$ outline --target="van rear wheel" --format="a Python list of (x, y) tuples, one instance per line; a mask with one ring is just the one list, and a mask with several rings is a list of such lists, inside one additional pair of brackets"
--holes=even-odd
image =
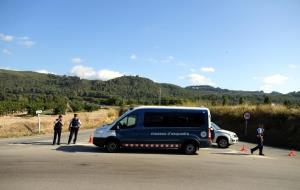
[(195, 154), (198, 148), (194, 143), (190, 142), (191, 143), (186, 143), (183, 147), (183, 149), (184, 153), (188, 155), (192, 155)]
[(118, 151), (120, 147), (118, 142), (114, 141), (108, 141), (105, 146), (105, 147), (107, 151), (107, 152), (112, 153), (118, 152)]

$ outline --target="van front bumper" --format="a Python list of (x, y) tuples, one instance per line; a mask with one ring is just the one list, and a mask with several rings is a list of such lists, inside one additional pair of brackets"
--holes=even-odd
[(97, 137), (93, 137), (93, 144), (97, 146), (102, 147), (105, 145), (105, 138)]

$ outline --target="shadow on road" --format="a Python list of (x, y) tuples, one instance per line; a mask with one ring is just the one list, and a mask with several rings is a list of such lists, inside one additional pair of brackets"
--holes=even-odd
[[(69, 145), (65, 146), (61, 146), (55, 149), (58, 151), (73, 153), (79, 152), (86, 153), (90, 152), (91, 153), (99, 153), (112, 154), (107, 152), (105, 152), (107, 151), (103, 148), (91, 146), (79, 145)], [(168, 150), (164, 150), (146, 149), (129, 149), (121, 148), (118, 153), (137, 154), (156, 154), (175, 155), (185, 155), (178, 150), (171, 150), (173, 149)]]
[(249, 156), (249, 154), (245, 153), (240, 153), (226, 152), (222, 152), (220, 153), (211, 153), (214, 154), (227, 155), (231, 155), (244, 156)]
[(79, 152), (89, 152), (93, 153), (97, 152), (101, 152), (105, 151), (100, 149), (100, 148), (92, 146), (76, 145), (67, 145), (63, 146), (60, 146), (55, 149), (55, 150), (59, 151), (72, 153)]
[(34, 142), (18, 142), (10, 143), (8, 144), (19, 145), (52, 145), (52, 142), (43, 142), (38, 141)]

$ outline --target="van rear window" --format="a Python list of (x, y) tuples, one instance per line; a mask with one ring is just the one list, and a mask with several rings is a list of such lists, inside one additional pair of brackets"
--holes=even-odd
[(145, 112), (144, 117), (144, 127), (201, 127), (201, 126), (206, 124), (205, 119), (206, 121), (207, 115), (208, 114), (199, 112), (200, 113), (187, 113), (167, 112)]

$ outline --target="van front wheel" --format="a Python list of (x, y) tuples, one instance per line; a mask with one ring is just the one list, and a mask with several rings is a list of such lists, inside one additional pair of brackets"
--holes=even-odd
[(183, 149), (184, 153), (188, 155), (192, 155), (195, 154), (198, 148), (194, 143), (186, 143), (183, 147)]
[(106, 144), (105, 149), (106, 147), (107, 152), (112, 153), (118, 152), (118, 151), (120, 147), (118, 142), (114, 141), (108, 141)]

